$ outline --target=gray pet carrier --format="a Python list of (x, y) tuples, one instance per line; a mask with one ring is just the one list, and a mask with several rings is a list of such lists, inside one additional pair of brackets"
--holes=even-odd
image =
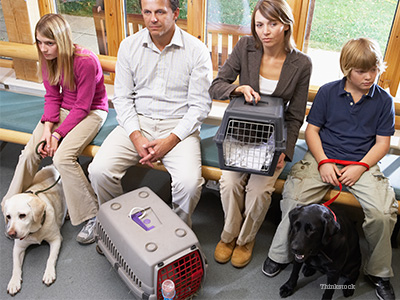
[(137, 299), (164, 299), (161, 290), (162, 283), (167, 279), (173, 280), (175, 286), (176, 295), (173, 299), (186, 299), (192, 296), (199, 288), (205, 276), (206, 268), (206, 262), (197, 238), (193, 231), (173, 212), (167, 204), (148, 188), (144, 187), (125, 194), (101, 205), (98, 215), (95, 234), (97, 245), (104, 254), (119, 275)]
[(221, 169), (245, 172), (272, 176), (275, 170), (280, 154), (285, 150), (286, 142), (286, 129), (284, 119), (284, 108), (282, 98), (271, 97), (262, 95), (260, 100), (256, 106), (245, 102), (244, 97), (238, 97), (231, 99), (223, 117), (220, 127), (214, 138), (218, 148), (219, 164)]

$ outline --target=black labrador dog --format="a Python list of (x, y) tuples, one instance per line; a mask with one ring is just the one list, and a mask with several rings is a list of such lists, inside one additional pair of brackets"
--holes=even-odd
[[(358, 234), (354, 224), (343, 214), (338, 215), (335, 221), (336, 217), (330, 209), (320, 204), (310, 204), (312, 205), (298, 206), (289, 212), (290, 228), (290, 248), (294, 255), (293, 269), (289, 279), (280, 289), (280, 296), (284, 298), (292, 294), (296, 286), (301, 268), (304, 262), (303, 272), (304, 276), (312, 276), (317, 270), (327, 275), (327, 284), (320, 287), (325, 290), (321, 299), (332, 299), (335, 289), (341, 288), (345, 297), (353, 296), (354, 288), (359, 275), (361, 264), (361, 255)], [(341, 276), (347, 279), (341, 287), (337, 284)]]

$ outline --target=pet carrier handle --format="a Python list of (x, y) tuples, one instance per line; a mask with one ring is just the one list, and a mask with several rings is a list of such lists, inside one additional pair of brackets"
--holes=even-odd
[[(257, 104), (254, 97), (252, 97), (251, 100), (252, 105), (255, 106)], [(243, 95), (244, 100), (244, 104), (250, 104), (250, 102), (247, 102), (244, 96)]]

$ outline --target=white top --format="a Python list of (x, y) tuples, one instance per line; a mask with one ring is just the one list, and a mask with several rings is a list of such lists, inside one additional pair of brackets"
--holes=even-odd
[(259, 81), (260, 93), (266, 95), (271, 95), (275, 90), (278, 83), (278, 80), (272, 80), (265, 78), (264, 77), (260, 75), (259, 77)]
[(118, 123), (124, 128), (129, 136), (134, 130), (140, 130), (137, 114), (156, 119), (181, 119), (172, 132), (182, 140), (197, 130), (210, 111), (212, 101), (208, 92), (213, 76), (210, 55), (207, 48), (201, 41), (184, 31), (175, 25), (175, 31), (172, 40), (161, 52), (152, 42), (149, 32), (146, 28), (123, 40), (120, 46), (117, 59), (113, 103), (116, 110)]

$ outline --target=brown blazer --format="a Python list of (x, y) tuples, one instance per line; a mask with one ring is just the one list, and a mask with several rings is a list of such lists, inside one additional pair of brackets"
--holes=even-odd
[[(285, 118), (287, 129), (286, 160), (292, 161), (295, 146), (299, 132), (304, 120), (308, 95), (310, 77), (312, 68), (311, 59), (306, 55), (295, 48), (288, 54), (284, 63), (276, 89), (271, 96), (283, 98), (285, 106)], [(262, 49), (256, 49), (253, 36), (246, 36), (241, 38), (234, 48), (230, 56), (219, 71), (217, 76), (213, 81), (209, 89), (209, 94), (213, 99), (226, 100), (230, 98), (231, 94), (238, 86), (233, 83), (239, 74), (239, 85), (250, 85), (255, 91), (260, 92), (259, 85), (259, 77), (262, 54)]]

